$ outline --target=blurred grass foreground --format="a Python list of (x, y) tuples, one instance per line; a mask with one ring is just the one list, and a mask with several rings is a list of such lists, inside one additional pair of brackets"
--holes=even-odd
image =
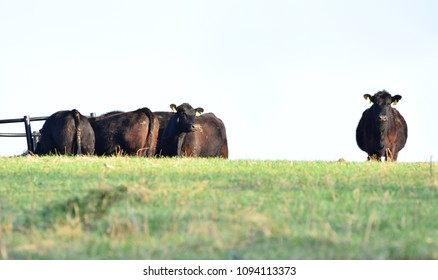
[(171, 159), (151, 159), (130, 157), (14, 157), (0, 159), (0, 259), (438, 259), (438, 165), (434, 163), (377, 163), (262, 161), (175, 158)]

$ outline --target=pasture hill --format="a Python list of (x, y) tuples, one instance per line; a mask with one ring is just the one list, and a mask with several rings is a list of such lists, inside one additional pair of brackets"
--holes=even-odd
[(0, 158), (0, 259), (438, 259), (438, 165), (434, 163), (378, 163), (259, 161), (184, 158), (150, 159), (134, 157), (26, 157)]

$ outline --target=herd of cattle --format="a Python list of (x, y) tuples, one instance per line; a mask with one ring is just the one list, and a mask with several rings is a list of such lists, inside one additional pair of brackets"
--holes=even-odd
[[(201, 114), (205, 111), (201, 108), (195, 109), (187, 103), (178, 106), (171, 104), (172, 112), (153, 112), (147, 108), (143, 108), (130, 112), (124, 112), (114, 111), (98, 117), (85, 117), (76, 110), (68, 111), (60, 111), (50, 116), (43, 125), (40, 138), (35, 153), (39, 155), (52, 154), (65, 154), (70, 155), (87, 154), (106, 155), (121, 154), (151, 157), (156, 156), (168, 156), (215, 157), (228, 158), (228, 147), (225, 127), (223, 122), (212, 113)], [(373, 96), (365, 93), (364, 98), (374, 105), (364, 111), (356, 130), (356, 138), (359, 148), (368, 153), (368, 160), (379, 160), (383, 157), (387, 160), (396, 161), (400, 150), (404, 147), (407, 139), (407, 125), (401, 114), (393, 107), (402, 97), (398, 95), (393, 96), (385, 91), (380, 91)]]
[(222, 121), (212, 113), (201, 114), (205, 111), (201, 108), (195, 109), (187, 103), (178, 106), (171, 104), (172, 112), (153, 112), (148, 108), (142, 108), (135, 111), (127, 112), (114, 111), (98, 117), (85, 117), (76, 110), (56, 112), (47, 119), (40, 131), (41, 135), (35, 151), (39, 155), (55, 154), (78, 155), (111, 155), (115, 154), (145, 156), (149, 157), (158, 156), (220, 157), (228, 159), (228, 147), (225, 127)]

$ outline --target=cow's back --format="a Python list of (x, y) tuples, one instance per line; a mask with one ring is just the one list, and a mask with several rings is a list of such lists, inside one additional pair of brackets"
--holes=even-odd
[(81, 153), (86, 155), (90, 155), (94, 154), (95, 146), (95, 136), (94, 131), (87, 117), (80, 115), (80, 120), (79, 125), (81, 141)]
[[(70, 111), (59, 111), (53, 114), (47, 119), (42, 128), (40, 141), (37, 146), (36, 153), (41, 155), (50, 154), (65, 154), (69, 155), (78, 154), (93, 154), (95, 141), (94, 132), (87, 118), (82, 115), (76, 110)], [(80, 149), (78, 149), (78, 144), (80, 145)]]
[[(68, 135), (69, 130), (65, 129), (70, 125), (68, 124), (74, 125), (74, 121), (72, 117), (70, 117), (70, 111), (58, 111), (47, 118), (40, 131), (41, 134), (40, 139), (35, 152), (40, 155), (52, 154), (58, 154), (71, 153), (71, 145), (65, 146), (66, 137), (70, 138), (70, 135)], [(70, 141), (74, 141), (72, 140), (73, 134)]]
[[(96, 155), (107, 155), (120, 153), (132, 155), (152, 155), (155, 151), (156, 141), (159, 127), (159, 123), (153, 116), (152, 112), (147, 108), (143, 108), (132, 112), (120, 113), (99, 119), (93, 122), (93, 126), (96, 136)], [(153, 130), (151, 126), (150, 117), (154, 118)]]
[(222, 121), (212, 113), (206, 113), (197, 118), (195, 124), (197, 130), (186, 134), (181, 147), (181, 155), (185, 156), (202, 157), (217, 157), (228, 158), (228, 147), (225, 127)]
[(98, 155), (103, 155), (107, 154), (108, 155), (114, 152), (115, 148), (116, 150), (113, 139), (117, 133), (118, 126), (117, 123), (118, 117), (114, 116), (105, 116), (101, 117), (93, 118), (91, 122), (95, 135), (96, 140), (95, 147), (95, 153)]

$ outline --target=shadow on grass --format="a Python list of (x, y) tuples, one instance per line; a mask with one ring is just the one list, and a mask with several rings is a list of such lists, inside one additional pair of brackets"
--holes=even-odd
[(28, 213), (24, 218), (21, 227), (28, 228), (35, 226), (40, 229), (47, 229), (51, 227), (56, 223), (64, 223), (73, 220), (79, 221), (85, 228), (90, 228), (98, 220), (102, 219), (109, 211), (111, 207), (128, 196), (128, 192), (127, 187), (123, 186), (117, 186), (119, 187), (111, 188), (95, 189), (88, 192), (85, 196), (81, 197), (76, 196), (65, 201), (48, 205), (41, 210), (35, 213)]

